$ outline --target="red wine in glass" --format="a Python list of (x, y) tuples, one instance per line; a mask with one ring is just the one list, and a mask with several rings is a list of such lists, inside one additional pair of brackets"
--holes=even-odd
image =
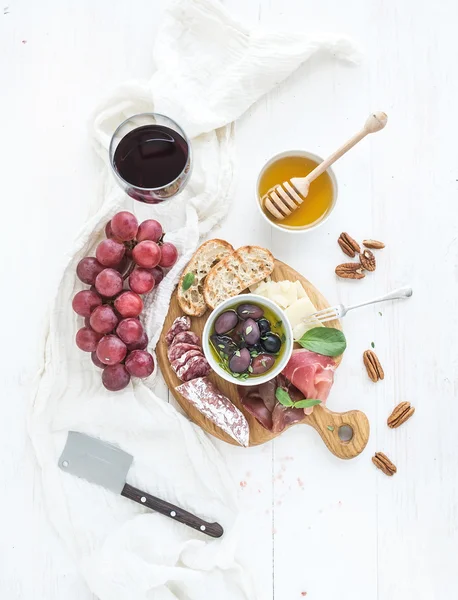
[[(110, 148), (110, 154), (113, 168), (118, 181), (128, 194), (137, 199), (145, 202), (154, 203), (169, 197), (181, 190), (189, 176), (190, 170), (190, 149), (189, 144), (183, 132), (176, 131), (180, 127), (169, 119), (161, 115), (147, 115), (143, 114), (132, 117), (122, 124), (114, 134)], [(145, 123), (145, 119), (153, 122), (135, 126), (136, 120)], [(176, 128), (169, 126), (173, 124)]]

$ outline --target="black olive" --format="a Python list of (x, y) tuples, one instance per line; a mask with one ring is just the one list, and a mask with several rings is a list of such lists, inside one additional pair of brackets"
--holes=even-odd
[(258, 325), (262, 336), (271, 331), (271, 326), (270, 322), (267, 319), (263, 318), (258, 320)]
[(223, 335), (212, 335), (210, 339), (213, 345), (218, 352), (218, 353), (222, 352), (223, 354), (230, 355), (235, 352), (238, 348), (236, 343), (229, 336)]
[(242, 304), (237, 307), (237, 313), (240, 318), (244, 320), (250, 318), (255, 319), (255, 320), (259, 319), (263, 316), (264, 312), (260, 306), (252, 304)]
[(251, 357), (249, 352), (246, 348), (242, 348), (241, 350), (234, 353), (229, 360), (228, 366), (230, 370), (234, 373), (242, 373), (247, 370), (251, 363)]
[(271, 332), (261, 337), (260, 343), (264, 350), (269, 353), (276, 353), (280, 350), (282, 343), (280, 337), (276, 334)]
[(256, 344), (259, 340), (260, 336), (260, 332), (259, 327), (257, 322), (250, 318), (249, 318), (244, 321), (244, 326), (242, 331), (243, 337), (247, 345), (248, 346)]
[(238, 318), (237, 313), (233, 310), (228, 310), (219, 315), (215, 322), (214, 327), (217, 335), (224, 334), (232, 330), (236, 326), (238, 322)]

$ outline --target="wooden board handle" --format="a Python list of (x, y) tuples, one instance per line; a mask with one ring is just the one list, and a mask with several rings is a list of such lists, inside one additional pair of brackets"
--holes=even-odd
[(207, 522), (200, 518), (170, 503), (142, 491), (126, 483), (121, 493), (121, 495), (140, 504), (158, 512), (168, 517), (178, 521), (186, 525), (214, 538), (220, 538), (223, 534), (223, 529), (220, 524)]
[(303, 422), (311, 426), (318, 432), (328, 448), (336, 457), (343, 459), (350, 459), (355, 457), (363, 451), (369, 439), (370, 427), (367, 416), (362, 412), (357, 410), (353, 410), (342, 413), (333, 412), (325, 407), (316, 406), (312, 414), (307, 416)]

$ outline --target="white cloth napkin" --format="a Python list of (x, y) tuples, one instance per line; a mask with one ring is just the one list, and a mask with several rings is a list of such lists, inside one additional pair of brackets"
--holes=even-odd
[[(72, 295), (82, 287), (75, 275), (75, 266), (83, 256), (93, 254), (108, 219), (123, 206), (133, 209), (140, 218), (156, 218), (164, 224), (168, 239), (177, 245), (181, 257), (157, 289), (147, 298), (144, 321), (150, 337), (150, 351), (154, 349), (166, 314), (171, 294), (181, 271), (200, 241), (226, 213), (231, 193), (234, 164), (234, 132), (232, 124), (251, 104), (285, 78), (320, 48), (351, 61), (357, 53), (352, 43), (340, 36), (277, 34), (246, 30), (212, 0), (182, 0), (171, 5), (156, 39), (154, 56), (157, 70), (149, 81), (125, 83), (100, 108), (92, 123), (96, 149), (104, 162), (100, 205), (77, 238), (54, 301), (43, 342), (42, 365), (35, 387), (29, 418), (29, 431), (41, 470), (45, 498), (51, 522), (75, 558), (91, 591), (102, 600), (202, 600), (209, 597), (221, 600), (252, 600), (255, 596), (241, 566), (236, 561), (237, 527), (237, 493), (223, 460), (207, 436), (155, 393), (158, 370), (146, 381), (134, 380), (123, 392), (111, 393), (102, 388), (99, 370), (74, 346), (74, 334), (82, 324), (71, 308)], [(174, 117), (192, 139), (195, 166), (190, 184), (181, 195), (159, 206), (146, 206), (130, 201), (114, 182), (107, 163), (107, 148), (112, 132), (123, 119), (135, 113), (154, 110)], [(215, 540), (91, 484), (61, 472), (56, 465), (69, 430), (78, 430), (118, 444), (135, 457), (128, 482), (205, 518), (218, 521), (226, 528), (223, 538)]]

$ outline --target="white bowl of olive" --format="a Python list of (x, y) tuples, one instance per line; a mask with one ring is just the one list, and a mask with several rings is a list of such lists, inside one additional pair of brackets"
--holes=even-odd
[(203, 351), (213, 370), (222, 378), (237, 385), (249, 386), (262, 384), (272, 379), (283, 370), (290, 358), (293, 348), (293, 336), (291, 326), (283, 310), (272, 301), (256, 294), (242, 294), (223, 302), (212, 311), (205, 325), (202, 338)]

